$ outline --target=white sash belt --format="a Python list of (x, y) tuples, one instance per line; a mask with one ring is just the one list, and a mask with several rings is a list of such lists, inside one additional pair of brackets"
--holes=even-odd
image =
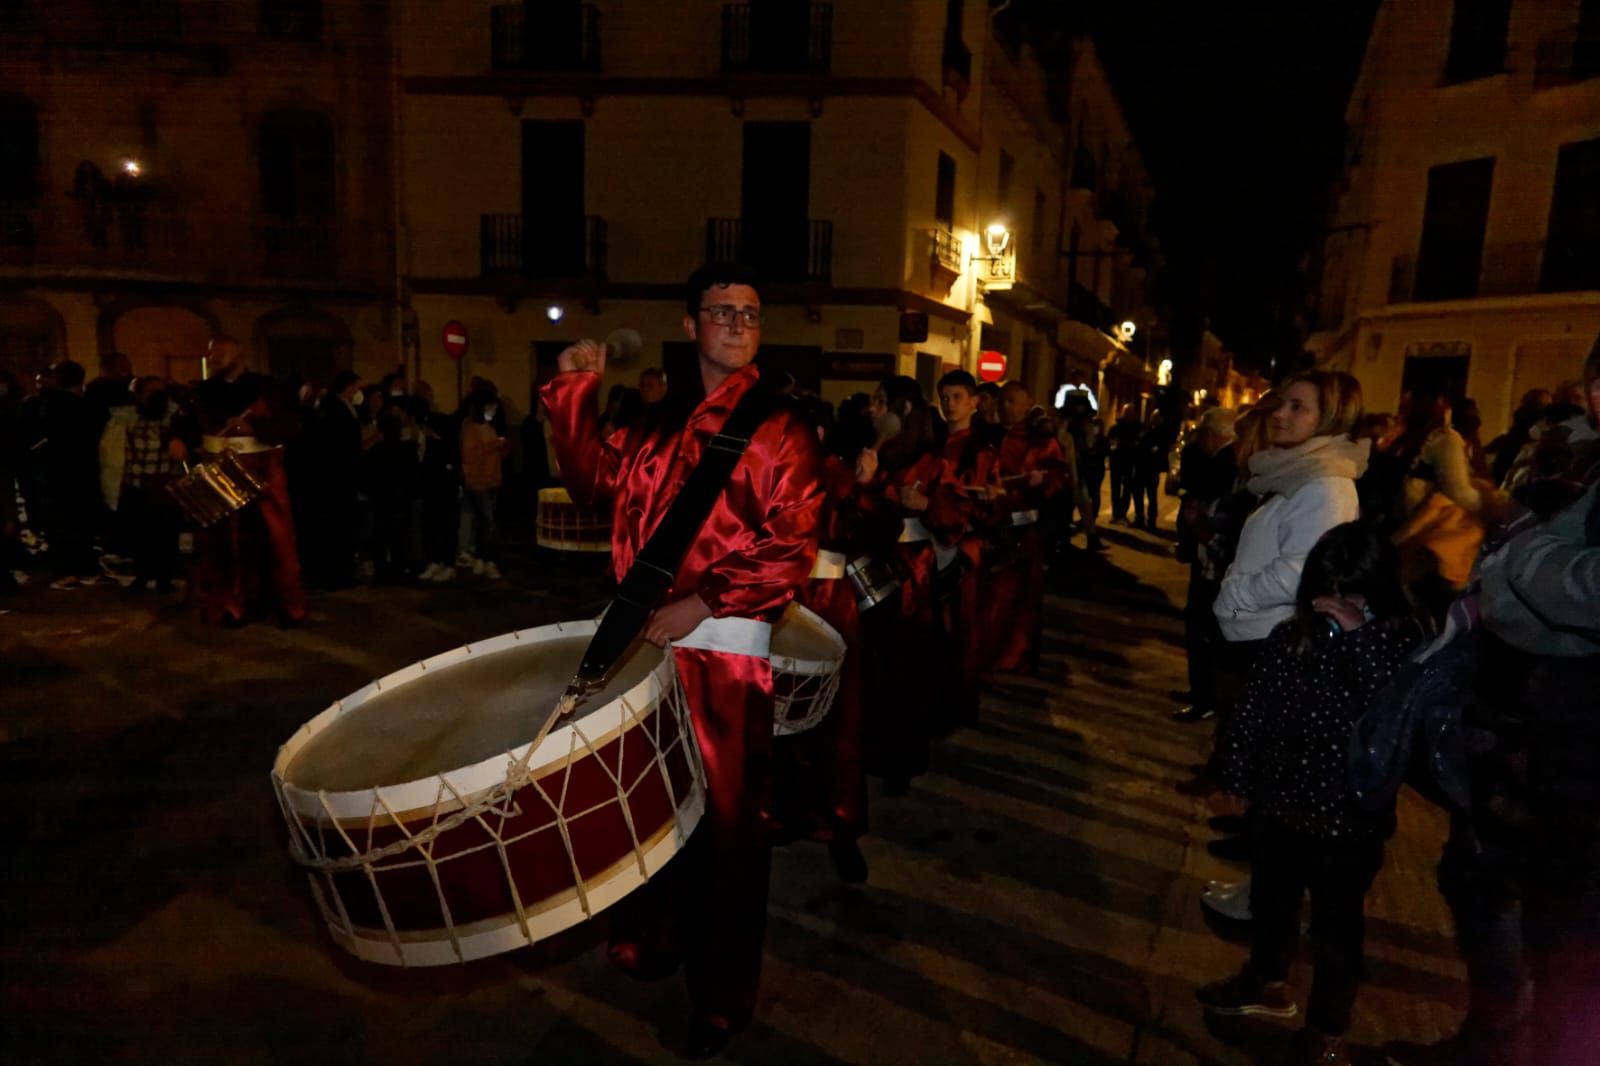
[(837, 580), (845, 577), (847, 560), (845, 554), (823, 549), (818, 552), (815, 564), (810, 576), (813, 580)]
[(220, 455), (229, 450), (242, 453), (253, 453), (271, 451), (274, 446), (260, 441), (252, 437), (227, 437), (211, 435), (204, 435), (202, 439), (202, 448), (207, 454)]
[(748, 618), (724, 617), (703, 620), (691, 633), (673, 643), (674, 647), (699, 649), (708, 651), (768, 658), (770, 654), (771, 623)]
[(1014, 527), (1018, 527), (1036, 524), (1040, 518), (1038, 510), (1034, 509), (1015, 511), (1011, 513), (1011, 522)]
[(903, 531), (899, 538), (899, 543), (912, 543), (931, 540), (931, 533), (918, 517), (906, 517), (903, 521)]

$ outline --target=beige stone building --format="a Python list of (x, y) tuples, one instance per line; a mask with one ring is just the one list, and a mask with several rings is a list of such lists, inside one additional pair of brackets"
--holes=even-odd
[(102, 358), (119, 349), (131, 356), (136, 372), (197, 380), (208, 340), (224, 332), (249, 343), (257, 370), (316, 378), (352, 365), (371, 375), (396, 366), (399, 350), (395, 294), (391, 136), (394, 120), (388, 4), (378, 0), (20, 0), (0, 7), (0, 364), (25, 377), (63, 356), (78, 360), (94, 375)]
[[(763, 363), (836, 400), (894, 372), (914, 375), (929, 388), (947, 365), (975, 368), (984, 347), (1007, 354), (1010, 377), (1026, 379), (1040, 396), (1071, 372), (1098, 385), (1110, 352), (1126, 351), (1107, 328), (1145, 308), (1141, 221), (1113, 227), (1111, 216), (1140, 221), (1148, 195), (1131, 142), (1086, 45), (1075, 78), (1101, 86), (1052, 113), (1044, 76), (1033, 56), (996, 37), (986, 5), (972, 0), (875, 0), (874, 4), (690, 0), (523, 4), (398, 0), (397, 28), (400, 96), (399, 265), (416, 370), (448, 399), (459, 375), (494, 379), (512, 410), (525, 413), (567, 342), (632, 327), (645, 339), (637, 361), (611, 369), (609, 382), (632, 384), (644, 366), (664, 365), (673, 379), (693, 377), (695, 361), (683, 333), (682, 279), (708, 256), (747, 259), (764, 277)], [(459, 367), (447, 357), (441, 336), (450, 321), (465, 326), (469, 352)], [(1005, 222), (1014, 263), (990, 262), (987, 227)], [(1093, 162), (1075, 176), (1071, 163), (1079, 150)]]
[(1347, 113), (1347, 157), (1323, 255), (1311, 351), (1322, 365), (1351, 371), (1363, 382), (1370, 410), (1395, 410), (1408, 387), (1433, 381), (1480, 402), (1486, 438), (1506, 426), (1510, 410), (1524, 391), (1574, 378), (1600, 327), (1600, 5), (1588, 0), (1456, 0), (1455, 4), (1386, 0), (1379, 11)]

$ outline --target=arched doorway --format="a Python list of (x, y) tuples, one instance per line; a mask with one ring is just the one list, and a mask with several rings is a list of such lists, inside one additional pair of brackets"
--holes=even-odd
[(67, 357), (64, 318), (45, 300), (31, 297), (0, 297), (0, 365), (12, 373), (29, 389), (36, 374), (51, 364)]
[(254, 328), (253, 345), (258, 355), (264, 355), (267, 372), (279, 380), (326, 385), (338, 370), (350, 369), (353, 359), (353, 340), (348, 325), (336, 315), (313, 307), (284, 308), (265, 314), (258, 319)]
[(166, 305), (149, 305), (131, 309), (118, 314), (112, 324), (112, 349), (129, 356), (135, 376), (157, 375), (182, 384), (202, 380), (203, 361), (215, 332), (213, 324), (197, 312), (186, 307)]

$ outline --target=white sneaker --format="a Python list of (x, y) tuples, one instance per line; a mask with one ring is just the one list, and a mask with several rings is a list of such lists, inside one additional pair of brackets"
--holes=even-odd
[(458, 554), (456, 561), (456, 566), (463, 568), (472, 566), (474, 562), (473, 556), (468, 552), (463, 551)]
[(422, 581), (431, 581), (435, 579), (440, 568), (437, 563), (429, 563), (417, 576), (417, 580)]
[(451, 581), (455, 579), (457, 575), (455, 567), (441, 566), (430, 580), (436, 583), (443, 583)]
[(500, 580), (502, 576), (500, 571), (495, 563), (490, 562), (485, 564), (481, 574), (489, 580)]
[(481, 560), (473, 558), (470, 563), (471, 568), (474, 575), (481, 576), (485, 574), (487, 566), (492, 564), (486, 564)]
[(21, 570), (12, 570), (11, 574), (13, 581), (19, 586), (24, 586), (28, 584), (31, 576), (26, 572)]

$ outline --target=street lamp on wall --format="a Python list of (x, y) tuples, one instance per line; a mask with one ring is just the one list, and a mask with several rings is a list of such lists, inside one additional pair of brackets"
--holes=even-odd
[(985, 269), (979, 275), (979, 280), (987, 291), (1000, 291), (1012, 288), (1016, 275), (1016, 256), (1010, 229), (1002, 221), (994, 221), (983, 232), (984, 246), (989, 253), (985, 256), (972, 256), (972, 262), (985, 264)]

